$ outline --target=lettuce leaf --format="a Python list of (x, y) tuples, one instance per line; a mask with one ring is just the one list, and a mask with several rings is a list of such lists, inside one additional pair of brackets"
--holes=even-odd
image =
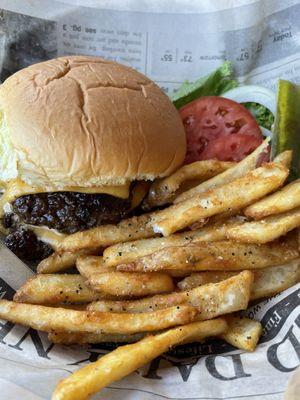
[(242, 103), (251, 113), (254, 117), (259, 125), (269, 130), (271, 130), (271, 128), (274, 122), (274, 116), (272, 112), (264, 106), (260, 104), (252, 102), (248, 102), (246, 103)]
[(228, 61), (226, 61), (217, 69), (208, 75), (199, 79), (194, 82), (184, 82), (174, 94), (171, 98), (176, 108), (178, 109), (182, 107), (192, 101), (200, 97), (205, 96), (216, 96), (220, 95), (233, 88), (238, 86), (238, 82), (233, 78), (233, 71), (231, 63)]

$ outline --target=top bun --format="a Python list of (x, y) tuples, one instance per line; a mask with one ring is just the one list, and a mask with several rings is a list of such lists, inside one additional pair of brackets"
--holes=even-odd
[(29, 66), (10, 77), (0, 86), (0, 107), (1, 115), (0, 138), (0, 180), (7, 181), (18, 177), (28, 184), (37, 187), (56, 187), (60, 189), (70, 186), (90, 187), (109, 184), (120, 185), (133, 180), (151, 180), (168, 175), (181, 165), (184, 159), (186, 150), (186, 141), (184, 129), (179, 114), (169, 99), (157, 85), (143, 75), (128, 67), (99, 58), (78, 56), (67, 56)]

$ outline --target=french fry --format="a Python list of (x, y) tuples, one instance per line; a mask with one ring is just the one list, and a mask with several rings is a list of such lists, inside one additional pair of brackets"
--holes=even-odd
[(85, 254), (85, 255), (95, 253), (92, 249), (91, 251), (82, 250), (77, 252), (66, 252), (58, 253), (60, 252), (55, 252), (51, 255), (43, 260), (39, 263), (37, 268), (37, 272), (41, 274), (46, 274), (55, 273), (59, 272), (64, 271), (74, 266), (78, 257)]
[(288, 264), (271, 267), (262, 270), (254, 271), (254, 282), (250, 298), (254, 300), (266, 297), (274, 296), (274, 295), (283, 291), (294, 285), (300, 281), (300, 260), (298, 259), (293, 261)]
[(236, 218), (232, 218), (224, 222), (205, 227), (199, 230), (183, 232), (183, 233), (174, 234), (166, 238), (143, 239), (135, 241), (117, 244), (106, 249), (103, 254), (104, 263), (108, 266), (115, 266), (120, 264), (133, 262), (139, 258), (156, 252), (167, 247), (178, 246), (185, 246), (188, 244), (195, 244), (201, 242), (209, 242), (222, 240), (226, 239), (226, 232), (229, 226), (235, 226), (243, 223), (246, 218), (240, 217)]
[(105, 343), (111, 342), (112, 343), (133, 343), (145, 337), (145, 333), (128, 334), (96, 333), (83, 333), (61, 332), (50, 332), (48, 336), (49, 341), (56, 344), (66, 344), (64, 345), (81, 344), (79, 345), (90, 343), (90, 344)]
[(149, 336), (136, 343), (119, 347), (110, 353), (105, 355), (95, 362), (89, 364), (63, 380), (58, 384), (52, 396), (52, 400), (84, 400), (95, 393), (117, 380), (121, 379), (152, 360), (167, 351), (172, 347), (181, 343), (197, 341), (201, 341), (208, 337), (217, 336), (226, 330), (227, 325), (224, 319), (218, 319), (213, 321), (197, 322), (193, 323), (170, 330), (154, 336)]
[(69, 332), (112, 333), (118, 333), (127, 334), (158, 330), (190, 322), (195, 318), (196, 311), (194, 307), (185, 304), (148, 313), (134, 314), (84, 311), (73, 310), (69, 309), (49, 307), (38, 305), (19, 303), (1, 299), (0, 302), (0, 318), (14, 323), (18, 323), (39, 330), (49, 332), (53, 331), (62, 332), (71, 331)]
[(140, 297), (169, 292), (174, 290), (174, 284), (172, 279), (168, 274), (159, 272), (146, 273), (118, 272), (106, 272), (98, 274), (92, 274), (88, 280), (88, 284), (96, 291), (99, 291), (110, 295), (128, 297)]
[(181, 229), (185, 228), (198, 220), (233, 210), (238, 210), (247, 206), (271, 192), (282, 186), (288, 175), (288, 169), (281, 164), (273, 163), (267, 163), (261, 167), (249, 172), (244, 176), (224, 185), (203, 193), (198, 194), (193, 197), (158, 212), (152, 224), (154, 232), (160, 233), (164, 236), (168, 236), (172, 233)]
[(254, 351), (256, 347), (260, 337), (262, 333), (262, 326), (260, 322), (245, 317), (235, 316), (226, 316), (226, 321), (228, 325), (228, 328), (221, 336), (225, 341), (229, 343), (233, 346), (246, 351)]
[[(157, 180), (151, 185), (148, 195), (144, 203), (150, 208), (166, 204), (171, 202), (181, 185), (188, 181), (195, 180), (199, 183), (208, 179), (236, 165), (236, 163), (230, 162), (224, 162), (217, 160), (207, 160), (203, 161), (199, 161), (183, 166), (171, 175), (163, 179)], [(192, 186), (196, 186), (196, 182), (195, 184)]]
[[(300, 278), (300, 260), (296, 259), (287, 264), (269, 267), (259, 270), (253, 270), (254, 280), (250, 296), (250, 300), (254, 300), (275, 295), (299, 282)], [(190, 290), (201, 285), (205, 285), (209, 283), (217, 283), (236, 275), (237, 271), (203, 271), (205, 272), (194, 273), (184, 279), (177, 284), (180, 289), (185, 291)]]
[[(261, 332), (261, 324), (248, 318), (244, 317), (225, 316), (225, 320), (228, 324), (228, 328), (219, 336), (236, 347), (248, 351), (253, 351), (255, 348)], [(116, 343), (135, 343), (150, 334), (148, 333), (126, 334), (113, 334), (101, 333), (103, 334), (83, 333), (57, 332), (48, 333), (48, 340), (53, 343), (66, 345), (79, 344)], [(189, 342), (201, 340), (201, 337), (191, 337)], [(216, 319), (208, 322), (215, 323)], [(157, 334), (162, 332), (156, 332)]]
[[(238, 271), (205, 271), (201, 272), (197, 272), (193, 273), (177, 283), (178, 289), (185, 291), (193, 289), (199, 286), (204, 285), (211, 283), (217, 283), (227, 279), (238, 274)], [(252, 271), (254, 275), (256, 271)]]
[(247, 207), (244, 212), (246, 216), (253, 218), (257, 220), (264, 218), (270, 215), (279, 214), (291, 210), (300, 206), (300, 180), (296, 180), (287, 185), (280, 190)]
[(116, 225), (105, 225), (69, 235), (62, 242), (60, 246), (60, 251), (64, 251), (73, 252), (84, 249), (90, 249), (109, 246), (117, 243), (151, 237), (155, 236), (152, 226), (156, 213), (149, 213), (137, 217), (133, 217), (122, 221)]
[(198, 271), (209, 270), (232, 270), (255, 269), (263, 268), (274, 265), (278, 265), (293, 260), (299, 256), (299, 252), (296, 244), (286, 241), (270, 243), (261, 245), (255, 244), (238, 243), (231, 241), (220, 241), (216, 242), (202, 242), (185, 246), (169, 247), (149, 255), (142, 257), (135, 261), (130, 263), (118, 265), (116, 270), (134, 272), (145, 272), (167, 270), (175, 269), (180, 270)]
[(281, 214), (272, 215), (263, 219), (264, 220), (249, 222), (245, 223), (239, 226), (229, 227), (226, 233), (228, 239), (246, 243), (265, 243), (270, 242), (284, 235), (290, 231), (300, 226), (300, 207)]
[(285, 165), (289, 170), (291, 166), (293, 153), (292, 150), (286, 150), (276, 156), (273, 161), (277, 163), (280, 163), (284, 165)]
[(138, 300), (126, 301), (100, 301), (89, 304), (88, 309), (92, 311), (113, 312), (121, 313), (124, 312), (136, 313), (153, 311), (182, 304), (189, 304), (198, 309), (198, 318), (203, 320), (217, 317), (217, 316), (247, 308), (247, 306), (253, 281), (253, 274), (249, 271), (244, 271), (239, 274), (221, 282), (197, 287), (189, 291), (181, 292), (174, 292), (167, 294), (150, 297)]
[(14, 302), (37, 304), (48, 304), (48, 305), (64, 303), (87, 303), (104, 297), (95, 292), (85, 284), (85, 280), (82, 276), (73, 274), (40, 274), (31, 278), (14, 294)]
[[(262, 331), (261, 323), (245, 317), (229, 315), (224, 317), (229, 327), (221, 333), (220, 337), (232, 345), (242, 350), (249, 351), (254, 351)], [(150, 334), (148, 333), (126, 334), (110, 334), (104, 333), (100, 334), (86, 333), (54, 332), (48, 334), (48, 340), (53, 343), (66, 345), (79, 344), (116, 343), (135, 343)], [(202, 340), (198, 336), (190, 338), (189, 342)], [(206, 322), (212, 322), (217, 321), (216, 319)], [(157, 334), (162, 332), (156, 332)]]
[(179, 195), (174, 201), (174, 203), (178, 203), (183, 201), (189, 198), (199, 194), (231, 182), (237, 179), (242, 177), (252, 170), (256, 168), (257, 163), (262, 154), (268, 151), (269, 141), (271, 140), (266, 139), (258, 148), (243, 160), (234, 166), (216, 176), (185, 192)]
[(89, 279), (91, 275), (96, 274), (98, 274), (104, 272), (109, 272), (113, 271), (113, 269), (105, 265), (102, 256), (81, 256), (77, 258), (76, 263), (76, 267), (80, 274), (84, 277), (88, 279)]
[[(233, 316), (229, 315), (224, 317), (229, 327), (219, 336), (230, 344), (242, 350), (249, 351), (254, 351), (257, 345), (260, 336), (262, 332), (262, 327), (260, 322), (241, 316)], [(73, 333), (55, 332), (49, 334), (48, 337), (49, 341), (56, 344), (72, 345), (73, 344), (85, 344), (89, 343), (92, 344), (113, 342), (114, 343), (133, 343), (140, 340), (144, 337), (148, 335), (148, 333), (133, 334), (129, 335), (115, 334), (111, 334)], [(189, 342), (200, 340), (202, 339), (199, 337), (194, 337), (189, 340)], [(212, 322), (217, 319), (209, 321)]]
[[(116, 269), (106, 266), (103, 261), (103, 257), (97, 256), (91, 256), (87, 257), (83, 256), (78, 258), (76, 263), (79, 273), (84, 277), (88, 279), (94, 274), (105, 272), (112, 272)], [(165, 273), (172, 277), (179, 278), (189, 275), (194, 271), (184, 270), (164, 270)]]

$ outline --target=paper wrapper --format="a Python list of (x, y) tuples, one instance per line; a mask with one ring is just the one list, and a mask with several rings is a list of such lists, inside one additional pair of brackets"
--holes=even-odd
[[(65, 54), (82, 54), (102, 56), (131, 66), (151, 77), (169, 94), (186, 79), (193, 80), (214, 69), (225, 60), (231, 60), (241, 82), (260, 84), (275, 90), (278, 77), (300, 82), (300, 2), (291, 0), (231, 1), (133, 1), (94, 1), (0, 0), (0, 77), (2, 81), (17, 70), (33, 63)], [(196, 400), (245, 399), (282, 399), (288, 380), (300, 361), (300, 284), (249, 309), (245, 314), (262, 322), (264, 333), (255, 353), (244, 353), (219, 340), (179, 347), (155, 360), (130, 376), (102, 391), (95, 399), (192, 399)], [(57, 381), (88, 362), (93, 361), (115, 345), (72, 346), (68, 347), (49, 344), (47, 335), (0, 320), (0, 398), (30, 400), (49, 399)], [(5, 247), (0, 248), (0, 296), (11, 299), (14, 292), (33, 272), (11, 254)]]

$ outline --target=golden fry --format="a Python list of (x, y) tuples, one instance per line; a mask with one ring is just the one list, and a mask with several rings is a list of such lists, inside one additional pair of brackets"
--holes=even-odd
[(294, 285), (300, 281), (300, 260), (298, 259), (286, 264), (272, 267), (260, 270), (254, 272), (254, 282), (253, 287), (251, 293), (251, 300), (259, 299), (261, 298), (273, 296), (278, 293), (289, 288)]
[[(254, 280), (250, 296), (250, 300), (254, 300), (272, 296), (290, 287), (299, 282), (300, 278), (300, 260), (296, 259), (287, 264), (270, 267), (252, 271), (254, 275)], [(236, 275), (238, 271), (205, 271), (203, 272), (193, 273), (178, 283), (179, 290), (190, 290), (201, 285), (205, 285), (209, 283), (217, 283)]]
[[(227, 279), (238, 274), (240, 271), (205, 271), (201, 272), (196, 272), (186, 277), (181, 281), (177, 285), (180, 290), (190, 290), (199, 286), (204, 285), (211, 283), (217, 283)], [(254, 273), (256, 271), (251, 271)]]
[(300, 226), (300, 207), (282, 214), (272, 215), (260, 221), (254, 221), (245, 223), (241, 225), (228, 228), (226, 235), (228, 239), (246, 243), (265, 243), (270, 242), (284, 235), (290, 231)]
[(226, 330), (227, 326), (226, 322), (222, 319), (211, 321), (197, 322), (173, 329), (154, 336), (149, 336), (136, 343), (120, 347), (99, 359), (98, 361), (91, 363), (75, 372), (75, 373), (63, 380), (58, 384), (52, 396), (52, 400), (84, 400), (93, 394), (99, 391), (113, 382), (121, 379), (165, 352), (174, 346), (184, 342), (203, 341), (206, 337), (217, 336)]
[(292, 150), (286, 150), (276, 156), (273, 161), (277, 163), (280, 163), (287, 167), (289, 170), (291, 166), (293, 153)]
[(217, 160), (206, 160), (204, 161), (199, 161), (183, 166), (171, 175), (163, 179), (157, 180), (152, 184), (145, 202), (149, 208), (166, 204), (171, 202), (174, 196), (184, 183), (189, 183), (186, 181), (193, 181), (195, 182), (194, 186), (236, 165), (236, 163), (230, 162), (224, 162)]
[(296, 180), (285, 186), (280, 190), (247, 207), (244, 212), (247, 216), (258, 220), (270, 215), (279, 214), (291, 210), (300, 206), (300, 180)]
[(218, 241), (226, 239), (226, 234), (228, 227), (240, 225), (244, 222), (245, 218), (241, 217), (237, 217), (208, 226), (198, 230), (174, 234), (166, 238), (143, 239), (135, 241), (117, 244), (106, 249), (103, 254), (103, 258), (107, 266), (115, 266), (121, 264), (133, 262), (141, 257), (152, 254), (167, 247), (180, 246), (185, 246), (189, 244), (194, 244), (202, 242), (209, 242)]
[(270, 139), (266, 139), (258, 148), (243, 160), (231, 168), (218, 175), (183, 193), (178, 196), (174, 201), (174, 203), (178, 203), (199, 194), (231, 182), (237, 179), (242, 177), (252, 170), (256, 168), (257, 163), (262, 153), (267, 151)]
[(224, 332), (221, 336), (225, 341), (229, 343), (233, 346), (246, 351), (254, 351), (256, 347), (260, 337), (262, 333), (262, 326), (260, 322), (245, 317), (235, 316), (226, 316), (226, 321), (228, 325), (228, 330)]
[(103, 273), (95, 274), (91, 275), (88, 281), (89, 285), (96, 291), (99, 291), (103, 293), (116, 296), (131, 297), (140, 297), (169, 292), (174, 290), (174, 284), (172, 279), (168, 274), (159, 272), (146, 273), (118, 272), (105, 272)]
[(113, 269), (108, 267), (104, 264), (103, 257), (101, 256), (81, 256), (77, 258), (76, 263), (76, 267), (80, 274), (84, 277), (88, 279), (91, 275), (100, 273), (113, 271)]
[(80, 232), (75, 233), (66, 237), (60, 245), (60, 251), (77, 251), (83, 249), (90, 249), (109, 246), (117, 243), (151, 237), (155, 236), (152, 226), (152, 221), (155, 217), (156, 213), (148, 213), (150, 214), (145, 214), (138, 217), (133, 217), (122, 221), (116, 225), (105, 225)]
[(299, 256), (298, 248), (295, 244), (284, 241), (260, 245), (256, 244), (239, 243), (231, 241), (220, 241), (216, 242), (202, 242), (186, 246), (170, 247), (164, 249), (147, 256), (142, 257), (131, 263), (118, 265), (117, 270), (121, 271), (144, 272), (176, 269), (179, 270), (199, 271), (208, 270), (233, 270), (254, 269), (263, 268), (274, 265), (278, 265), (293, 260)]
[(98, 301), (89, 305), (88, 309), (93, 311), (114, 312), (122, 313), (123, 312), (138, 313), (156, 310), (174, 306), (181, 304), (189, 304), (197, 308), (201, 319), (209, 319), (231, 312), (238, 311), (247, 307), (253, 280), (253, 274), (249, 271), (244, 271), (233, 277), (218, 283), (201, 286), (185, 292), (174, 292), (167, 294), (150, 297), (138, 300), (126, 301)]
[(207, 192), (198, 194), (179, 203), (158, 212), (153, 223), (153, 228), (156, 233), (160, 233), (164, 236), (168, 236), (174, 232), (187, 227), (198, 220), (233, 210), (238, 210), (245, 207), (280, 187), (284, 182), (288, 175), (288, 169), (281, 164), (271, 163), (267, 163), (261, 167), (249, 172), (244, 176), (224, 185), (218, 187)]
[(49, 332), (55, 331), (60, 332), (64, 332), (68, 331), (72, 332), (109, 333), (122, 333), (127, 334), (158, 330), (190, 322), (195, 318), (196, 311), (193, 306), (186, 305), (182, 305), (152, 312), (151, 313), (129, 314), (121, 313), (123, 314), (100, 312), (82, 311), (60, 308), (56, 308), (39, 305), (26, 304), (13, 302), (1, 299), (0, 302), (0, 318), (14, 323), (18, 323), (39, 330)]
[(74, 266), (78, 257), (85, 254), (92, 254), (93, 251), (88, 252), (88, 251), (83, 250), (76, 252), (61, 252), (63, 253), (56, 252), (40, 262), (37, 268), (37, 272), (41, 274), (57, 273), (58, 272), (64, 271)]
[(30, 279), (14, 294), (14, 302), (37, 304), (53, 305), (63, 303), (86, 303), (104, 298), (100, 294), (95, 292), (85, 284), (85, 280), (82, 276), (73, 274), (40, 274), (42, 275), (37, 275)]

